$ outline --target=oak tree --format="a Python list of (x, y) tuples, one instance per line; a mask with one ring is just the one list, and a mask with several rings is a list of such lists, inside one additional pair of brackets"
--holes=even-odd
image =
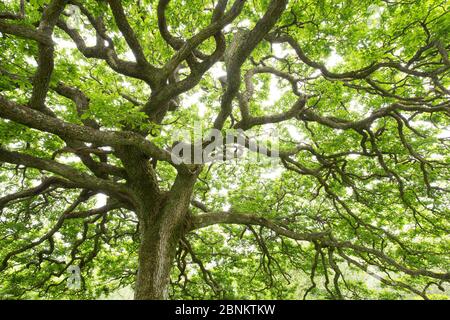
[[(408, 297), (443, 298), (449, 282), (450, 80), (450, 27), (449, 2), (437, 0), (338, 0), (106, 0), (9, 0), (0, 2), (0, 297), (5, 298), (98, 298), (124, 287), (133, 288), (135, 299), (289, 298), (344, 299), (380, 298), (395, 299)], [(254, 137), (269, 150), (278, 149), (276, 156), (259, 154), (260, 148), (225, 161), (194, 163), (175, 161), (171, 149), (177, 142), (174, 132), (191, 129), (200, 123), (204, 131), (241, 132), (248, 138)], [(67, 288), (74, 267), (80, 268), (80, 287)], [(224, 146), (223, 150), (249, 147), (248, 143)], [(270, 139), (270, 131), (277, 131), (279, 140)], [(209, 143), (203, 136), (201, 147)]]

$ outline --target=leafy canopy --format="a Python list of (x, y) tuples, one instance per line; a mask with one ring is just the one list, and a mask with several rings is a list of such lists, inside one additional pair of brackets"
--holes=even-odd
[[(135, 284), (140, 218), (126, 196), (132, 175), (116, 150), (130, 144), (144, 153), (162, 193), (170, 191), (177, 174), (192, 167), (171, 163), (170, 152), (176, 130), (190, 128), (198, 121), (206, 129), (245, 129), (245, 135), (258, 137), (259, 142), (281, 150), (278, 160), (246, 157), (201, 166), (189, 210), (194, 226), (180, 241), (173, 264), (169, 295), (173, 298), (301, 298), (336, 299), (385, 298), (445, 298), (448, 293), (449, 270), (450, 92), (450, 18), (448, 1), (424, 0), (385, 1), (277, 0), (234, 1), (212, 0), (68, 1), (32, 0), (0, 2), (0, 272), (0, 298), (96, 298)], [(67, 289), (68, 267), (80, 266), (81, 288)], [(268, 132), (277, 130), (279, 142), (270, 141)]]

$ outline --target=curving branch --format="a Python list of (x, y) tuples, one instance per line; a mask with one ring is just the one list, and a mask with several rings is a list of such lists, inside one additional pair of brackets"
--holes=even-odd
[(414, 269), (403, 265), (387, 255), (383, 251), (353, 243), (349, 241), (339, 241), (333, 236), (331, 230), (323, 232), (313, 232), (303, 233), (292, 231), (280, 224), (253, 214), (244, 214), (225, 212), (219, 212), (215, 213), (211, 213), (194, 216), (192, 218), (191, 230), (195, 230), (217, 224), (230, 224), (253, 225), (258, 225), (269, 229), (275, 232), (276, 234), (300, 241), (318, 242), (321, 247), (328, 247), (343, 250), (352, 250), (356, 253), (361, 253), (373, 255), (378, 259), (400, 271), (411, 276), (423, 276), (442, 280), (446, 281), (450, 281), (450, 272), (440, 273), (423, 269)]
[(152, 157), (158, 160), (163, 160), (172, 163), (170, 153), (158, 147), (150, 141), (135, 133), (123, 131), (101, 131), (85, 126), (81, 126), (66, 122), (29, 108), (15, 103), (6, 99), (0, 95), (0, 116), (7, 119), (17, 122), (42, 131), (52, 133), (62, 137), (66, 137), (87, 142), (95, 143), (99, 146), (133, 145)]
[(113, 194), (123, 199), (131, 200), (130, 191), (123, 185), (89, 175), (78, 170), (70, 166), (62, 164), (52, 160), (44, 159), (21, 153), (8, 151), (0, 147), (0, 160), (3, 162), (7, 162), (12, 164), (23, 165), (29, 167), (47, 171), (61, 176), (71, 181), (71, 182), (79, 187), (94, 190), (102, 191)]
[(20, 6), (19, 11), (18, 13), (6, 12), (0, 12), (0, 19), (19, 20), (23, 19), (25, 16), (25, 0), (20, 0)]
[(110, 6), (115, 19), (116, 23), (118, 27), (132, 51), (139, 65), (148, 70), (155, 72), (156, 68), (150, 65), (146, 58), (140, 43), (136, 35), (130, 25), (128, 21), (122, 5), (120, 0), (107, 0)]
[(227, 70), (227, 86), (225, 92), (222, 97), (221, 105), (221, 109), (214, 122), (213, 128), (221, 130), (225, 123), (225, 122), (232, 112), (232, 102), (238, 93), (241, 80), (241, 67), (251, 53), (258, 44), (270, 31), (276, 23), (282, 14), (287, 4), (287, 0), (272, 0), (269, 5), (264, 15), (257, 23), (253, 29), (248, 32), (245, 36), (237, 38), (228, 50), (225, 59)]
[(283, 226), (282, 226), (260, 216), (252, 214), (244, 214), (225, 212), (203, 214), (192, 217), (191, 230), (195, 230), (217, 224), (233, 224), (252, 225), (256, 225), (268, 228), (280, 235), (286, 236), (293, 239), (301, 241), (311, 241), (321, 239), (328, 235), (328, 232), (318, 232), (300, 233), (292, 231)]
[[(38, 45), (38, 52), (37, 59), (38, 66), (35, 74), (33, 78), (33, 92), (29, 104), (32, 108), (52, 114), (45, 106), (45, 101), (54, 67), (54, 48), (53, 44), (49, 45), (40, 43)], [(68, 1), (66, 0), (54, 0), (45, 8), (37, 30), (50, 39), (53, 31), (59, 17)]]
[(7, 204), (15, 200), (19, 200), (25, 198), (32, 197), (40, 194), (47, 190), (51, 187), (56, 186), (61, 186), (65, 188), (77, 188), (80, 186), (68, 180), (58, 177), (48, 177), (43, 180), (41, 184), (36, 187), (10, 194), (0, 198), (0, 208), (4, 208)]

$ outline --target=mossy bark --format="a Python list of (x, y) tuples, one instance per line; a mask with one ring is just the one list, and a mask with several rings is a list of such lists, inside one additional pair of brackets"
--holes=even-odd
[(180, 176), (179, 174), (170, 192), (160, 202), (159, 212), (154, 216), (143, 213), (138, 215), (144, 219), (141, 229), (141, 241), (139, 251), (139, 267), (136, 281), (135, 292), (135, 299), (143, 300), (152, 299), (160, 300), (168, 298), (168, 289), (170, 281), (170, 275), (171, 269), (179, 241), (189, 228), (189, 223), (190, 219), (188, 209), (194, 183), (196, 179), (195, 175), (189, 176)]

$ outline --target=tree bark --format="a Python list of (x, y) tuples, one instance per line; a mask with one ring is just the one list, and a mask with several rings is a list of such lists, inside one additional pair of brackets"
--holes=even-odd
[(135, 299), (140, 300), (159, 300), (168, 299), (168, 289), (170, 281), (170, 272), (178, 244), (183, 235), (190, 229), (190, 218), (188, 210), (193, 187), (197, 177), (196, 173), (191, 175), (178, 175), (173, 186), (168, 195), (161, 200), (160, 209), (157, 216), (140, 214), (139, 217), (146, 217), (141, 225), (141, 241), (139, 251), (139, 262), (135, 290)]
[(139, 251), (139, 263), (135, 289), (135, 299), (142, 300), (162, 300), (168, 298), (168, 287), (170, 279), (170, 274), (171, 266), (177, 243), (177, 238), (171, 231), (164, 228), (162, 223), (161, 223), (141, 232), (141, 241)]

